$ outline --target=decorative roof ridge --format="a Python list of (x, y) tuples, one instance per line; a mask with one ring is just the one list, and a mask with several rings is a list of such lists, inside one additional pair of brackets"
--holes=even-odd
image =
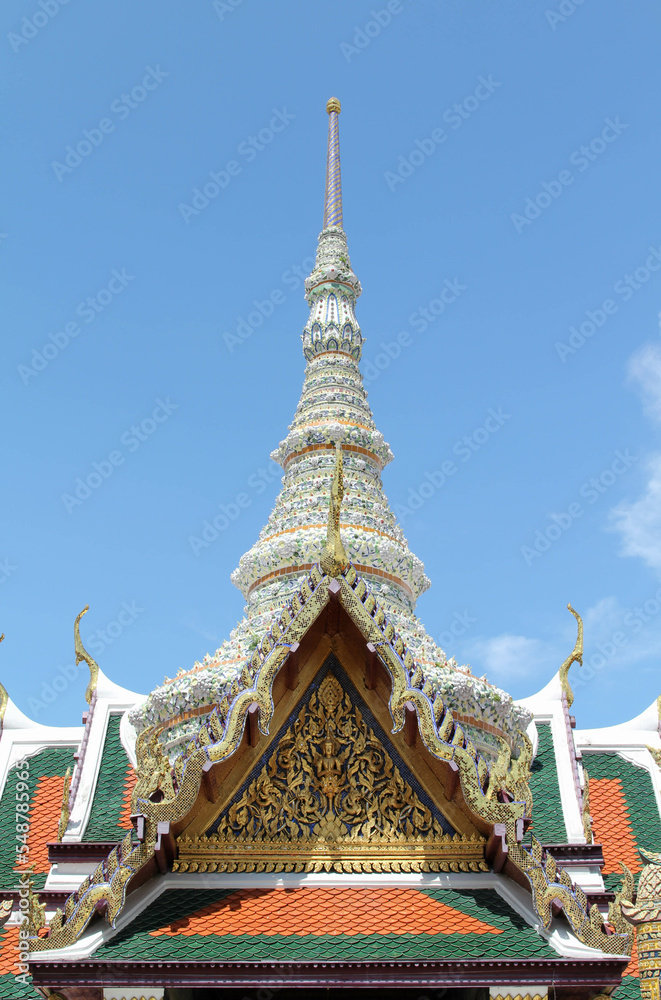
[(634, 878), (623, 863), (624, 878), (621, 889), (609, 905), (606, 920), (596, 904), (589, 905), (587, 896), (580, 886), (574, 883), (565, 869), (559, 867), (551, 852), (543, 847), (542, 843), (532, 834), (530, 849), (521, 843), (511, 842), (508, 835), (507, 844), (509, 859), (525, 876), (530, 886), (534, 908), (541, 920), (545, 931), (550, 929), (553, 917), (553, 904), (559, 904), (577, 938), (585, 944), (610, 955), (631, 955), (633, 936), (621, 909), (621, 903), (632, 898)]

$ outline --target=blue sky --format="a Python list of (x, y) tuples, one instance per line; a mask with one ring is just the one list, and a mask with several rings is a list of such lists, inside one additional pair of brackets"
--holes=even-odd
[[(220, 644), (241, 615), (244, 601), (228, 577), (267, 519), (280, 483), (268, 460), (294, 414), (304, 369), (299, 337), (307, 315), (298, 274), (309, 266), (322, 220), (328, 96), (339, 96), (345, 220), (353, 266), (365, 289), (357, 312), (367, 342), (363, 361), (374, 417), (396, 455), (383, 480), (413, 549), (424, 560), (433, 586), (417, 605), (421, 618), (446, 651), (522, 698), (543, 686), (572, 648), (575, 632), (567, 601), (585, 616), (587, 664), (573, 706), (581, 726), (612, 724), (638, 714), (661, 692), (661, 340), (661, 208), (658, 196), (658, 4), (547, 0), (278, 3), (255, 0), (81, 4), (78, 0), (5, 0), (0, 39), (4, 69), (4, 200), (0, 217), (5, 312), (0, 559), (0, 676), (19, 707), (40, 723), (78, 722), (87, 678), (73, 670), (73, 618), (89, 602), (82, 634), (105, 672), (119, 683), (144, 693)], [(250, 499), (229, 529), (196, 555), (188, 539), (242, 492)], [(93, 472), (91, 495), (77, 504), (65, 499)], [(435, 301), (450, 284), (461, 291), (439, 316)], [(239, 345), (233, 340), (242, 319), (255, 329)], [(429, 473), (433, 495), (415, 500)]]

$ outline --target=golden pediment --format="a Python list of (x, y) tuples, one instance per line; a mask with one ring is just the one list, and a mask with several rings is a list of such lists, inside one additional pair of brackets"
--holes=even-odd
[(406, 765), (395, 759), (359, 705), (333, 673), (329, 671), (285, 728), (272, 752), (234, 800), (225, 809), (203, 837), (179, 837), (177, 871), (327, 870), (346, 871), (471, 871), (488, 870), (484, 862), (484, 840), (461, 838), (405, 777)]

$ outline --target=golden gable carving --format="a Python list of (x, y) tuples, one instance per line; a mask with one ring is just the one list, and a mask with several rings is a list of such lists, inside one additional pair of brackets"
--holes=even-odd
[(487, 870), (483, 860), (485, 842), (447, 834), (443, 826), (407, 781), (336, 677), (329, 673), (282, 737), (269, 760), (236, 801), (225, 810), (213, 835), (179, 841), (179, 858), (174, 870), (197, 871), (269, 870), (464, 870)]

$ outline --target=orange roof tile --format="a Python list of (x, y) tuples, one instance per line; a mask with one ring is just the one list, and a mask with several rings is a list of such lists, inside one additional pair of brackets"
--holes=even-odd
[(630, 962), (623, 976), (630, 976), (639, 978), (640, 974), (638, 962), (637, 939), (634, 934), (632, 953)]
[(41, 776), (37, 782), (29, 816), (29, 828), (27, 845), (29, 849), (27, 860), (30, 865), (34, 865), (34, 872), (44, 874), (50, 871), (47, 843), (57, 840), (58, 827), (61, 811), (64, 783), (64, 775), (60, 776)]
[(18, 947), (19, 943), (19, 926), (6, 928), (0, 933), (0, 975), (19, 974), (18, 964), (21, 961)]
[(595, 842), (602, 844), (605, 862), (603, 874), (621, 873), (620, 862), (624, 863), (635, 874), (641, 870), (641, 866), (636, 841), (631, 824), (621, 779), (617, 778), (589, 778), (590, 811)]
[(501, 934), (501, 930), (436, 900), (420, 890), (408, 888), (330, 887), (326, 888), (266, 889), (251, 889), (239, 890), (183, 919), (174, 921), (169, 927), (151, 931), (151, 936), (204, 935), (220, 935), (315, 936), (328, 935), (337, 936), (403, 934)]
[(122, 808), (118, 820), (119, 826), (129, 829), (133, 826), (130, 818), (132, 813), (131, 804), (131, 799), (134, 788), (137, 781), (137, 776), (133, 768), (129, 765), (127, 769), (124, 785), (124, 794)]

